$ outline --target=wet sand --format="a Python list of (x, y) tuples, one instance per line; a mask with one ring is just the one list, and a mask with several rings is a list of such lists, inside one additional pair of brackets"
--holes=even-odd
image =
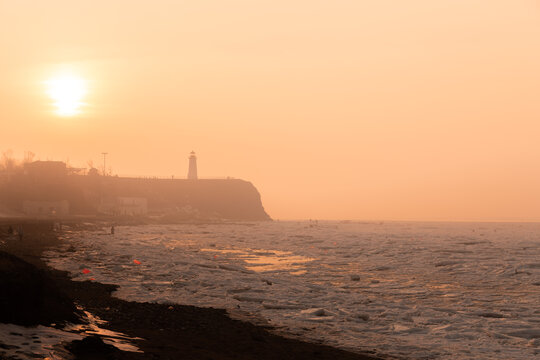
[[(40, 258), (41, 253), (48, 248), (58, 245), (60, 241), (50, 222), (34, 222), (23, 223), (24, 235), (22, 241), (15, 236), (7, 236), (8, 221), (0, 225), (0, 250), (15, 256), (33, 266), (15, 260), (6, 254), (0, 254), (0, 268), (3, 264), (13, 271), (23, 274), (18, 278), (21, 286), (29, 291), (37, 286), (26, 286), (36, 279), (42, 285), (39, 291), (26, 294), (28, 299), (39, 299), (33, 304), (6, 300), (6, 294), (0, 295), (0, 301), (38, 309), (38, 312), (22, 312), (20, 307), (11, 312), (17, 319), (8, 321), (25, 325), (50, 324), (53, 320), (59, 327), (62, 322), (73, 322), (78, 313), (73, 303), (108, 322), (101, 327), (126, 334), (130, 337), (143, 339), (132, 341), (143, 353), (121, 351), (104, 344), (97, 338), (92, 337), (82, 341), (75, 341), (67, 346), (77, 359), (304, 359), (349, 359), (364, 360), (381, 358), (368, 354), (357, 354), (318, 344), (310, 343), (273, 334), (271, 326), (259, 325), (229, 318), (225, 310), (171, 304), (141, 303), (124, 301), (111, 296), (116, 286), (91, 281), (77, 282), (70, 279), (67, 273), (49, 268)], [(0, 272), (0, 287), (11, 281), (4, 272)], [(70, 223), (73, 229), (83, 225)], [(21, 297), (21, 293), (11, 295)]]

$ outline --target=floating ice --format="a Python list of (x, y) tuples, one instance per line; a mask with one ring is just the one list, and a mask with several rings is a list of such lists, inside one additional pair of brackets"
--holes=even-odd
[[(230, 313), (247, 312), (266, 319), (281, 331), (355, 351), (379, 349), (384, 353), (411, 358), (464, 359), (530, 359), (540, 356), (540, 224), (408, 223), (355, 223), (319, 222), (318, 226), (302, 222), (262, 223), (209, 225), (181, 225), (118, 227), (114, 239), (91, 232), (67, 234), (66, 248), (45, 253), (51, 266), (70, 271), (75, 279), (86, 280), (88, 276), (81, 273), (80, 264), (91, 270), (95, 280), (121, 285), (115, 295), (128, 300), (186, 304), (227, 308)], [(133, 259), (140, 261), (140, 266), (133, 266)]]

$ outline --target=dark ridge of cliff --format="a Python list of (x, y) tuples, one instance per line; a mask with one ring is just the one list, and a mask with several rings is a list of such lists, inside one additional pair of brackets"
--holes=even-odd
[(237, 179), (204, 179), (194, 180), (115, 178), (105, 178), (102, 191), (105, 196), (138, 197), (144, 197), (148, 199), (148, 211), (165, 211), (169, 213), (180, 212), (194, 212), (205, 218), (209, 217), (236, 220), (271, 220), (262, 205), (260, 194), (252, 183)]
[(23, 201), (51, 201), (68, 200), (70, 215), (92, 215), (103, 211), (102, 205), (119, 197), (132, 198), (143, 198), (147, 199), (148, 214), (163, 216), (171, 220), (212, 219), (239, 220), (272, 220), (263, 208), (259, 193), (252, 183), (238, 179), (201, 179), (197, 180), (177, 179), (151, 179), (72, 175), (53, 182), (22, 176), (0, 187), (0, 201), (12, 209), (22, 211)]

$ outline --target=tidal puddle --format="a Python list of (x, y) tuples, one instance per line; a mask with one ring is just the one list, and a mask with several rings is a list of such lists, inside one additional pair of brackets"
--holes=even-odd
[(0, 360), (5, 358), (27, 360), (39, 358), (53, 360), (71, 360), (75, 358), (69, 351), (65, 349), (65, 345), (75, 340), (81, 340), (86, 337), (92, 335), (98, 335), (104, 342), (113, 346), (123, 351), (143, 353), (140, 349), (131, 343), (132, 340), (143, 340), (139, 338), (130, 337), (125, 334), (105, 329), (98, 326), (107, 323), (103, 320), (84, 310), (83, 311), (89, 324), (78, 325), (72, 324), (60, 329), (40, 325), (32, 327), (27, 327), (11, 324), (0, 324)]
[(98, 335), (106, 343), (114, 346), (120, 350), (130, 352), (143, 352), (129, 341), (134, 340), (142, 340), (142, 338), (134, 337), (129, 337), (128, 335), (99, 327), (107, 322), (88, 312), (83, 310), (83, 311), (87, 318), (89, 324), (77, 325), (73, 325), (65, 329), (66, 331), (75, 332), (87, 335)]

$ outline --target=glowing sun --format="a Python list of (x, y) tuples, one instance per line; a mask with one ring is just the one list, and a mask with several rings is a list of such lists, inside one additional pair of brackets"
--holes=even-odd
[(82, 101), (87, 92), (87, 82), (82, 78), (72, 74), (68, 75), (63, 75), (52, 78), (46, 81), (47, 93), (53, 101), (57, 114), (63, 116), (72, 116), (78, 114), (81, 108), (84, 104)]

